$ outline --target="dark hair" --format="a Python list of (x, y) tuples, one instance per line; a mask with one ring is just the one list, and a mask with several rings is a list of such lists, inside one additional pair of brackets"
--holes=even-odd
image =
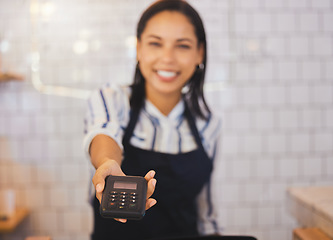
[[(195, 9), (185, 1), (181, 0), (159, 0), (150, 6), (142, 15), (137, 26), (137, 39), (139, 41), (148, 21), (157, 14), (163, 11), (176, 11), (186, 16), (195, 28), (195, 33), (198, 40), (198, 47), (202, 45), (204, 51), (203, 62), (202, 61), (204, 67), (199, 68), (199, 65), (187, 84), (188, 90), (184, 95), (184, 98), (190, 109), (195, 115), (207, 120), (206, 113), (210, 113), (210, 110), (204, 98), (203, 92), (203, 88), (205, 76), (205, 68), (207, 60), (207, 56), (206, 54), (207, 50), (206, 35), (202, 21), (199, 15)], [(131, 84), (132, 92), (130, 102), (132, 109), (138, 110), (143, 106), (145, 98), (145, 80), (140, 70), (138, 64), (135, 71), (134, 81), (132, 85)], [(202, 111), (201, 104), (206, 112)]]

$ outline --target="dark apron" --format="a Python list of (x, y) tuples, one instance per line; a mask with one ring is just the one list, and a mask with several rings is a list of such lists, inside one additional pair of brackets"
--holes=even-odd
[(202, 188), (209, 180), (212, 169), (212, 162), (204, 150), (194, 119), (185, 103), (185, 109), (184, 113), (196, 142), (198, 146), (196, 150), (190, 152), (177, 154), (170, 154), (140, 149), (135, 147), (130, 144), (130, 139), (133, 133), (140, 111), (132, 112), (129, 124), (125, 131), (123, 140), (124, 152), (124, 157), (121, 168), (126, 175), (143, 176), (150, 170), (155, 170), (157, 182), (155, 191), (152, 197), (157, 200), (157, 204), (148, 210), (142, 220), (136, 221), (129, 220), (124, 224), (111, 219), (102, 218), (99, 213), (99, 202), (95, 197), (94, 204), (94, 213), (95, 217), (93, 240), (116, 239), (124, 240), (131, 239), (139, 240), (144, 239), (160, 239), (169, 237), (198, 236), (197, 225), (197, 221), (196, 198)]

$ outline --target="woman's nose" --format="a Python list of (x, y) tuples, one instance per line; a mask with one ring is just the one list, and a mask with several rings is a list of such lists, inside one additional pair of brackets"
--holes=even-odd
[(162, 60), (167, 62), (171, 62), (173, 61), (175, 56), (174, 51), (173, 49), (169, 47), (165, 47), (164, 49), (163, 47), (161, 58)]

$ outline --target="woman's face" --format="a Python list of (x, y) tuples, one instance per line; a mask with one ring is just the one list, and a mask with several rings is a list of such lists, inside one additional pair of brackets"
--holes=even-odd
[(163, 11), (153, 16), (147, 23), (145, 28), (137, 45), (137, 56), (139, 63), (140, 70), (146, 81), (146, 90), (147, 98), (161, 96), (175, 96), (180, 97), (182, 88), (194, 73), (198, 64), (202, 63), (203, 59), (203, 46), (198, 47), (198, 41), (196, 36), (194, 27), (186, 16), (176, 11)]

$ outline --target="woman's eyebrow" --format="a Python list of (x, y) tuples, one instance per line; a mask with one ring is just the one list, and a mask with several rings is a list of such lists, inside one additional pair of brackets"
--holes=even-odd
[[(193, 44), (194, 42), (195, 41), (189, 38), (180, 38), (175, 41), (177, 42), (188, 42)], [(161, 39), (163, 38), (156, 35), (150, 34), (152, 35), (148, 35), (147, 38), (154, 38), (159, 40), (163, 40)]]
[(176, 42), (181, 42), (186, 41), (191, 43), (195, 42), (191, 39), (187, 38), (181, 38), (176, 40), (178, 41)]
[(151, 38), (155, 38), (161, 40), (162, 38), (158, 36), (154, 35), (149, 35), (146, 37)]

